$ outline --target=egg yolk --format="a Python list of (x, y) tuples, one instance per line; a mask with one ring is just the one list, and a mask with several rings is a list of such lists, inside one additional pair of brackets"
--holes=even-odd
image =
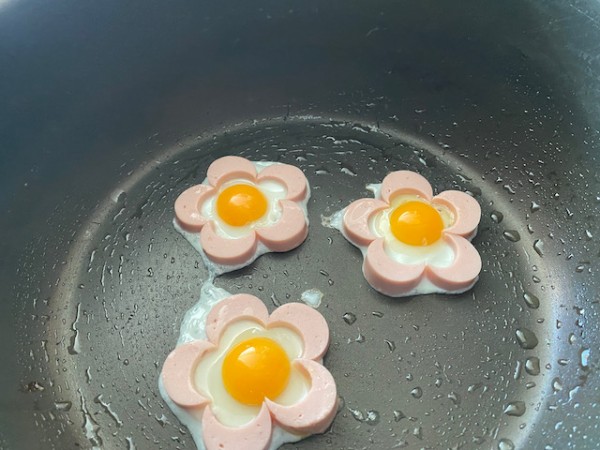
[(274, 399), (280, 395), (287, 385), (290, 374), (291, 366), (287, 355), (281, 346), (273, 340), (262, 337), (257, 337), (243, 341), (232, 348), (223, 360), (222, 373), (223, 383), (228, 393), (239, 402), (248, 405), (261, 405), (265, 398)]
[(426, 203), (418, 201), (410, 201), (402, 204), (394, 210), (390, 216), (390, 225), (392, 234), (400, 241), (406, 244), (414, 246), (426, 246), (434, 243), (441, 237), (444, 226), (440, 213), (430, 205)]
[(217, 213), (226, 224), (233, 226), (244, 226), (259, 219), (264, 216), (267, 210), (267, 201), (263, 193), (257, 188), (251, 185), (243, 184), (237, 184), (228, 187), (221, 192), (216, 201), (216, 207)]

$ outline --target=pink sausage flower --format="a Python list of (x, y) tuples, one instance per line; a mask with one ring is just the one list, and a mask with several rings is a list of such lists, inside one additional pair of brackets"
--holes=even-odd
[[(175, 212), (177, 223), (187, 232), (198, 233), (201, 246), (208, 258), (215, 263), (227, 266), (234, 266), (247, 263), (257, 256), (257, 243), (262, 243), (268, 251), (279, 252), (288, 251), (300, 245), (306, 238), (308, 231), (308, 223), (305, 212), (301, 205), (309, 197), (309, 187), (305, 175), (299, 168), (287, 164), (275, 163), (257, 170), (257, 166), (245, 158), (234, 156), (226, 156), (216, 160), (209, 166), (205, 183), (189, 187), (175, 201)], [(275, 221), (256, 221), (243, 227), (231, 227), (242, 230), (229, 237), (222, 229), (223, 221), (217, 220), (217, 214), (214, 209), (211, 217), (206, 215), (205, 205), (213, 201), (235, 180), (240, 180), (254, 188), (261, 190), (261, 183), (272, 183), (282, 187), (280, 197), (269, 208), (273, 206), (277, 216)]]
[[(336, 415), (338, 402), (335, 382), (331, 374), (321, 363), (329, 344), (329, 329), (323, 316), (315, 310), (301, 303), (288, 303), (278, 308), (270, 315), (262, 301), (249, 294), (238, 294), (226, 298), (213, 307), (206, 319), (206, 340), (195, 340), (178, 346), (166, 359), (161, 373), (163, 385), (170, 399), (201, 422), (203, 443), (208, 450), (238, 449), (253, 450), (265, 450), (269, 447), (275, 425), (293, 434), (299, 438), (326, 431)], [(222, 341), (228, 329), (241, 321), (255, 323), (267, 332), (283, 328), (293, 332), (302, 344), (298, 357), (291, 360), (291, 370), (299, 372), (307, 381), (308, 387), (305, 394), (292, 402), (283, 404), (265, 397), (262, 403), (256, 407), (256, 414), (249, 422), (237, 427), (224, 425), (213, 411), (217, 397), (201, 390), (196, 383), (198, 366), (205, 360), (216, 354), (223, 354), (232, 348), (223, 348)]]
[[(480, 255), (469, 241), (475, 236), (482, 212), (477, 201), (467, 194), (459, 191), (449, 190), (434, 196), (432, 188), (428, 181), (419, 174), (409, 171), (397, 171), (389, 174), (384, 178), (377, 199), (358, 199), (347, 207), (343, 214), (342, 231), (346, 238), (365, 253), (363, 268), (364, 275), (371, 286), (383, 294), (396, 297), (421, 293), (438, 292), (459, 293), (470, 289), (476, 282), (482, 266)], [(397, 196), (415, 197), (437, 209), (443, 209), (449, 212), (450, 222), (444, 225), (441, 234), (440, 241), (451, 249), (453, 256), (451, 263), (439, 266), (435, 264), (422, 261), (414, 264), (399, 262), (397, 258), (392, 258), (387, 247), (386, 236), (381, 235), (372, 225), (380, 213), (391, 210)]]

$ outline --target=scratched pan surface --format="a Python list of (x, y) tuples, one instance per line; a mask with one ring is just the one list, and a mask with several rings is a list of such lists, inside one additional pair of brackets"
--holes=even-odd
[[(302, 292), (313, 287), (325, 294), (319, 309), (331, 327), (331, 346), (324, 362), (336, 378), (343, 403), (330, 431), (285, 448), (304, 449), (422, 448), (431, 449), (594, 449), (600, 447), (598, 366), (599, 234), (598, 124), (600, 15), (594, 2), (497, 3), (462, 2), (460, 10), (442, 2), (306, 2), (301, 5), (267, 1), (202, 4), (59, 4), (0, 2), (0, 64), (2, 71), (0, 118), (2, 258), (0, 448), (195, 448), (191, 437), (158, 396), (157, 381), (162, 362), (175, 343), (183, 313), (197, 301), (206, 273), (196, 252), (172, 227), (173, 201), (184, 188), (201, 181), (210, 162), (226, 153), (293, 164), (303, 169), (312, 185), (309, 239), (290, 253), (265, 255), (245, 269), (218, 278), (215, 283), (233, 293), (249, 292), (263, 299), (269, 308), (299, 299)], [(360, 253), (335, 231), (321, 226), (321, 218), (370, 193), (364, 187), (399, 169), (415, 170), (429, 179), (435, 190), (458, 189), (469, 192), (481, 203), (483, 216), (475, 244), (484, 260), (480, 281), (471, 291), (457, 296), (429, 295), (399, 300), (377, 295), (362, 279)]]

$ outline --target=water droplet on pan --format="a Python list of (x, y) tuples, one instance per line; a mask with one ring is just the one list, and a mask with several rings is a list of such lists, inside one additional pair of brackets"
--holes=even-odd
[(538, 297), (526, 291), (525, 293), (524, 291), (523, 297), (527, 306), (532, 309), (536, 309), (540, 307), (540, 302)]
[(533, 376), (537, 376), (540, 372), (540, 363), (539, 358), (535, 357), (530, 357), (526, 359), (525, 365), (525, 369), (528, 374)]
[(70, 411), (70, 410), (72, 407), (72, 402), (68, 401), (56, 401), (54, 405), (56, 410), (61, 411)]
[(533, 246), (534, 249), (538, 255), (543, 257), (543, 249), (544, 245), (542, 240), (540, 239), (538, 239), (534, 241)]
[(396, 349), (396, 345), (393, 341), (386, 339), (384, 340), (390, 351), (391, 352), (392, 352)]
[(498, 450), (513, 450), (516, 448), (515, 447), (512, 441), (508, 439), (504, 438), (500, 440), (498, 444)]
[(273, 293), (271, 296), (271, 300), (274, 306), (277, 307), (281, 306), (282, 305), (280, 300), (278, 299), (277, 298), (275, 294)]
[(415, 427), (413, 430), (413, 437), (414, 435), (417, 439), (422, 440), (423, 436), (422, 429), (422, 427)]
[(450, 392), (447, 396), (453, 403), (454, 405), (458, 405), (461, 403), (461, 399), (459, 395), (455, 392)]
[(348, 408), (354, 419), (360, 422), (362, 422), (370, 425), (374, 425), (378, 424), (380, 420), (380, 416), (378, 411), (374, 410), (367, 410), (364, 412), (358, 409)]
[(422, 389), (419, 387), (415, 387), (411, 392), (411, 394), (414, 398), (419, 399), (422, 397), (423, 393)]
[(394, 410), (393, 413), (395, 422), (398, 422), (407, 416), (401, 411), (399, 410)]
[(522, 401), (516, 401), (512, 402), (509, 402), (504, 411), (504, 413), (510, 416), (516, 416), (518, 417), (523, 415), (526, 411), (526, 407), (524, 402)]
[(520, 241), (520, 234), (515, 230), (507, 230), (503, 232), (503, 236), (508, 240), (511, 242), (516, 242)]
[(588, 348), (582, 348), (580, 351), (580, 363), (581, 367), (585, 370), (589, 369), (589, 365), (590, 349)]
[(553, 379), (552, 384), (552, 388), (554, 392), (558, 392), (562, 390), (563, 388), (561, 379), (557, 377)]
[(516, 330), (516, 337), (519, 344), (522, 348), (527, 349), (531, 349), (535, 348), (538, 344), (538, 339), (534, 332), (526, 328), (521, 328)]
[(513, 187), (507, 184), (502, 187), (510, 194), (515, 196), (516, 192)]
[(498, 211), (492, 211), (490, 215), (490, 216), (492, 220), (493, 221), (498, 224), (502, 222), (504, 217), (502, 213)]
[(363, 334), (361, 332), (359, 328), (358, 336), (355, 338), (355, 342), (360, 343), (361, 343), (365, 342), (365, 338)]
[(357, 319), (355, 314), (351, 313), (347, 312), (349, 313), (345, 313), (343, 316), (344, 321), (349, 325), (351, 325), (356, 322), (356, 318)]

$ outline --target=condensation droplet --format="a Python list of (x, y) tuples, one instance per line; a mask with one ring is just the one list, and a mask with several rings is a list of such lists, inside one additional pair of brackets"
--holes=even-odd
[(70, 344), (67, 349), (69, 354), (73, 355), (77, 355), (81, 353), (81, 349), (80, 336), (78, 328), (78, 323), (80, 319), (81, 311), (81, 303), (77, 303), (76, 316), (74, 321), (71, 325), (71, 329), (73, 333), (70, 340)]
[(588, 348), (582, 348), (580, 351), (580, 363), (581, 367), (585, 370), (589, 370), (589, 365), (590, 349)]
[(380, 420), (380, 416), (378, 411), (374, 410), (368, 410), (364, 412), (358, 409), (348, 408), (354, 419), (360, 422), (366, 423), (370, 425), (374, 425), (378, 424)]
[(354, 409), (348, 408), (354, 419), (360, 422), (363, 422), (365, 417), (363, 412), (358, 409)]
[(455, 392), (451, 391), (447, 396), (453, 403), (454, 405), (458, 405), (461, 403), (461, 399), (459, 395)]
[(507, 230), (503, 232), (503, 236), (508, 240), (512, 242), (516, 242), (520, 241), (521, 238), (519, 233), (515, 230)]
[(555, 393), (558, 392), (560, 392), (563, 388), (560, 378), (557, 377), (553, 379), (552, 384), (552, 388)]
[(54, 405), (56, 410), (61, 411), (69, 411), (72, 407), (72, 402), (70, 401), (56, 401)]
[(525, 403), (522, 401), (515, 401), (508, 403), (508, 404), (504, 410), (505, 415), (521, 417), (524, 413), (525, 413), (526, 409)]
[(415, 427), (413, 430), (413, 436), (414, 436), (420, 440), (422, 440), (423, 436), (422, 429), (422, 427)]
[(136, 447), (132, 437), (126, 437), (127, 446), (127, 450), (136, 450)]
[(504, 438), (500, 440), (498, 444), (498, 450), (513, 450), (516, 448), (515, 447), (512, 441), (508, 439)]
[(525, 368), (526, 372), (530, 375), (535, 376), (539, 375), (540, 371), (540, 361), (538, 357), (536, 357), (532, 356), (532, 357), (527, 358), (525, 364)]
[(504, 217), (502, 213), (498, 211), (492, 211), (490, 215), (491, 220), (498, 224), (502, 222)]
[(543, 249), (544, 245), (542, 240), (540, 239), (534, 240), (533, 247), (535, 251), (539, 256), (543, 257)]
[(469, 385), (467, 389), (468, 392), (474, 392), (482, 387), (484, 385), (481, 383), (474, 383), (476, 384)]
[(398, 422), (407, 416), (401, 411), (399, 410), (394, 410), (393, 413), (395, 422)]
[(355, 339), (355, 342), (360, 343), (361, 343), (365, 342), (365, 338), (363, 334), (361, 332), (359, 328), (358, 335)]
[(526, 291), (525, 293), (524, 291), (523, 297), (527, 306), (532, 309), (538, 309), (540, 305), (540, 302), (538, 297)]
[(380, 416), (378, 411), (374, 410), (368, 410), (366, 413), (365, 422), (368, 424), (372, 425), (376, 425), (380, 420)]
[(419, 387), (415, 387), (411, 392), (411, 394), (414, 398), (419, 399), (422, 397), (423, 393), (422, 389)]
[(344, 322), (345, 321), (348, 325), (352, 325), (356, 320), (357, 319), (355, 314), (348, 312), (343, 315)]
[(531, 349), (535, 348), (538, 344), (538, 339), (534, 332), (526, 328), (521, 328), (516, 330), (516, 337), (519, 344), (522, 348), (527, 349)]
[(281, 306), (282, 305), (280, 300), (278, 299), (277, 298), (275, 294), (273, 293), (271, 296), (271, 300), (274, 306), (277, 307)]

